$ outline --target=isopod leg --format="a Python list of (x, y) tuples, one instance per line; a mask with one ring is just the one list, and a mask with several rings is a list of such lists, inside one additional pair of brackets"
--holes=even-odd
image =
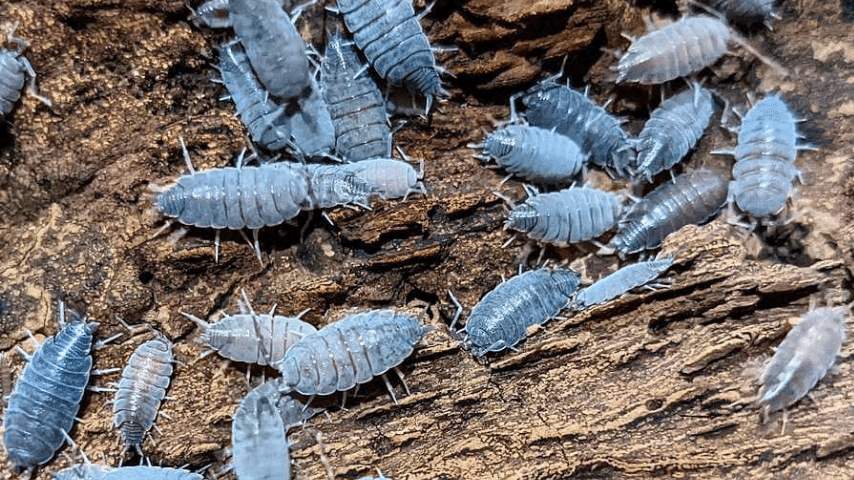
[(388, 379), (386, 374), (382, 374), (381, 376), (390, 395), (395, 405), (399, 405), (395, 395), (392, 387)]

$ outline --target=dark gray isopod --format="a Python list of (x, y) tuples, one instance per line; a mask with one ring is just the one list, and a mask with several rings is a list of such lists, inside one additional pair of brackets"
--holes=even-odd
[(620, 223), (617, 234), (613, 237), (609, 245), (614, 248), (620, 255), (624, 255), (658, 247), (668, 235), (689, 224), (698, 224), (705, 221), (715, 214), (726, 201), (728, 180), (723, 174), (706, 169), (702, 169), (677, 176), (674, 181), (665, 183), (654, 190), (633, 206)]
[(173, 369), (172, 343), (160, 333), (156, 333), (154, 338), (140, 345), (133, 353), (123, 371), (113, 403), (114, 425), (119, 427), (126, 444), (125, 449), (135, 448), (140, 455), (144, 434), (152, 427), (169, 384)]
[(619, 121), (589, 99), (585, 94), (551, 80), (547, 80), (535, 86), (521, 97), (526, 109), (525, 116), (532, 125), (555, 131), (568, 137), (577, 143), (585, 153), (589, 153), (591, 162), (605, 169), (614, 177), (621, 178), (628, 176), (635, 162), (634, 143), (622, 128)]
[(777, 0), (705, 0), (705, 3), (716, 11), (724, 14), (729, 21), (747, 24), (761, 22), (769, 26), (769, 18), (775, 17), (774, 6)]
[(665, 259), (640, 262), (628, 265), (599, 280), (577, 293), (570, 304), (570, 308), (574, 310), (582, 310), (591, 306), (604, 303), (620, 296), (655, 279), (670, 267), (674, 261), (671, 257)]
[(614, 227), (622, 211), (622, 206), (618, 197), (612, 193), (588, 187), (572, 187), (556, 192), (532, 195), (525, 202), (514, 207), (508, 216), (504, 227), (524, 232), (529, 238), (559, 245), (564, 245), (593, 239)]
[(695, 82), (691, 88), (662, 102), (657, 109), (653, 111), (650, 118), (639, 135), (637, 145), (637, 173), (642, 174), (649, 182), (659, 172), (670, 169), (680, 161), (696, 144), (708, 126), (714, 109), (714, 103), (710, 92)]
[(448, 94), (442, 88), (433, 53), (413, 8), (411, 0), (337, 0), (338, 10), (343, 16), (345, 24), (353, 36), (355, 42), (379, 75), (393, 85), (406, 87), (410, 92), (426, 96), (428, 109), (434, 97)]
[(310, 88), (312, 77), (309, 66), (305, 43), (281, 5), (274, 0), (229, 0), (229, 14), (234, 30), (245, 49), (251, 64), (259, 80), (273, 96), (283, 100), (299, 98)]
[(66, 325), (63, 306), (60, 302), (59, 321), (63, 328), (54, 336), (46, 339), (34, 352), (19, 378), (9, 399), (4, 418), (4, 443), (8, 458), (18, 471), (29, 470), (50, 460), (65, 440), (72, 426), (89, 379), (92, 363), (90, 352), (94, 332), (99, 323), (86, 323), (84, 318), (71, 311), (76, 320)]
[(288, 393), (294, 391), (304, 395), (328, 395), (338, 391), (345, 391), (359, 384), (365, 383), (402, 363), (412, 352), (414, 347), (429, 329), (421, 325), (415, 317), (390, 310), (375, 310), (355, 314), (330, 324), (307, 336), (292, 347), (281, 362), (275, 366), (282, 374), (281, 391)]
[(348, 161), (355, 162), (366, 159), (391, 156), (392, 136), (383, 94), (361, 61), (352, 41), (347, 41), (337, 32), (330, 36), (321, 68), (321, 89), (335, 128), (335, 150), (337, 155)]
[(203, 478), (200, 474), (182, 469), (164, 467), (142, 466), (112, 468), (107, 466), (100, 466), (87, 463), (62, 470), (54, 475), (53, 480), (202, 480)]
[(248, 393), (240, 403), (234, 415), (232, 426), (232, 447), (234, 470), (240, 480), (257, 480), (290, 479), (290, 457), (284, 424), (275, 403), (280, 394), (272, 383), (266, 381)]
[[(474, 355), (478, 356), (511, 348), (525, 338), (527, 327), (538, 324), (542, 324), (558, 315), (561, 310), (566, 307), (570, 297), (578, 289), (580, 278), (579, 273), (569, 270), (554, 270), (544, 268), (526, 272), (502, 283), (485, 295), (472, 309), (465, 326), (466, 337), (463, 346), (470, 347)], [(449, 328), (453, 328), (463, 308), (458, 304), (458, 310)]]
[(589, 155), (581, 153), (580, 148), (572, 139), (558, 132), (538, 127), (525, 125), (510, 125), (501, 129), (489, 133), (482, 146), (484, 150), (484, 158), (492, 157), (507, 171), (533, 182), (550, 185), (568, 183), (581, 169), (585, 164)]

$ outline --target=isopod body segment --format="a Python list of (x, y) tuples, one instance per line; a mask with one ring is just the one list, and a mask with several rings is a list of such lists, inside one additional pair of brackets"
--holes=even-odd
[(489, 133), (483, 144), (484, 154), (496, 159), (497, 163), (509, 172), (536, 183), (552, 185), (566, 183), (578, 174), (588, 157), (572, 139), (558, 132), (543, 128), (525, 125), (511, 125)]
[(281, 391), (286, 393), (294, 391), (304, 395), (328, 395), (338, 391), (345, 391), (359, 384), (365, 383), (402, 363), (412, 352), (414, 347), (428, 330), (415, 317), (392, 310), (373, 310), (352, 315), (328, 325), (302, 339), (287, 352), (284, 359), (274, 366), (282, 373)]
[(232, 426), (232, 446), (234, 470), (240, 480), (290, 479), (290, 460), (284, 424), (275, 403), (279, 393), (271, 382), (265, 382), (249, 392), (240, 403), (234, 415)]

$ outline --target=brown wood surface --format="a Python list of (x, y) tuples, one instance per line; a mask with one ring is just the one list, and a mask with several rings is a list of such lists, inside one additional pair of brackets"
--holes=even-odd
[[(393, 307), (419, 313), (435, 329), (402, 367), (411, 395), (391, 376), (400, 401), (395, 406), (379, 381), (364, 386), (340, 409), (340, 396), (315, 401), (330, 410), (292, 432), (295, 479), (326, 479), (323, 454), (339, 480), (382, 472), (395, 479), (611, 479), (634, 478), (787, 479), (854, 478), (854, 385), (850, 362), (854, 344), (846, 342), (838, 368), (789, 411), (762, 424), (750, 401), (757, 391), (751, 374), (812, 302), (850, 302), (853, 227), (851, 217), (854, 92), (854, 9), (849, 2), (785, 1), (773, 30), (758, 28), (747, 36), (752, 44), (790, 70), (785, 77), (738, 50), (701, 74), (706, 83), (743, 110), (748, 97), (778, 90), (805, 121), (798, 128), (819, 150), (798, 155), (805, 181), (794, 198), (794, 222), (753, 237), (719, 219), (703, 227), (685, 227), (661, 247), (677, 259), (663, 290), (641, 291), (535, 330), (519, 349), (479, 360), (459, 348), (446, 329), (455, 309), (445, 293), (451, 288), (468, 310), (504, 277), (535, 266), (540, 250), (519, 240), (501, 249), (510, 234), (502, 229), (506, 208), (493, 191), (522, 200), (521, 184), (513, 180), (499, 186), (505, 172), (486, 168), (465, 145), (480, 141), (495, 121), (508, 118), (507, 96), (556, 71), (567, 55), (567, 73), (575, 86), (590, 85), (593, 98), (628, 119), (627, 128), (635, 135), (659, 98), (658, 88), (612, 85), (614, 57), (601, 50), (626, 49), (622, 31), (640, 35), (648, 12), (672, 11), (672, 6), (610, 0), (440, 1), (422, 23), (434, 44), (458, 47), (437, 57), (455, 77), (445, 79), (452, 96), (429, 119), (410, 118), (394, 139), (412, 158), (425, 158), (429, 196), (375, 203), (373, 211), (331, 210), (332, 227), (318, 215), (261, 232), (263, 267), (237, 233), (224, 233), (220, 262), (213, 261), (213, 232), (191, 228), (181, 240), (152, 236), (162, 224), (145, 193), (149, 185), (163, 185), (185, 171), (177, 137), (184, 137), (198, 169), (226, 166), (247, 144), (244, 131), (216, 79), (214, 46), (229, 35), (192, 27), (184, 1), (12, 0), (0, 4), (0, 22), (18, 23), (17, 35), (33, 43), (26, 54), (37, 71), (40, 91), (54, 101), (50, 109), (27, 95), (0, 127), (0, 350), (8, 352), (17, 344), (30, 351), (26, 328), (41, 339), (56, 332), (55, 307), (58, 298), (100, 322), (99, 338), (123, 331), (116, 319), (154, 325), (176, 343), (177, 365), (159, 429), (144, 447), (153, 464), (223, 467), (220, 451), (230, 444), (230, 416), (247, 390), (246, 367), (212, 356), (197, 360), (204, 349), (193, 341), (198, 331), (180, 312), (206, 317), (223, 309), (234, 312), (241, 287), (257, 307), (292, 314), (311, 308), (305, 318), (319, 327), (354, 309)], [(87, 392), (72, 437), (91, 458), (116, 465), (122, 457), (107, 394)], [(553, 264), (565, 261), (593, 280), (617, 267), (616, 258), (596, 255), (592, 245), (547, 250), (544, 257)], [(687, 164), (729, 168), (733, 159), (709, 151), (734, 146), (735, 136), (713, 125)], [(123, 365), (143, 337), (124, 338), (94, 352), (96, 369)], [(318, 4), (302, 15), (299, 29), (320, 48), (333, 18)], [(70, 462), (59, 455), (36, 474), (43, 480)], [(592, 183), (615, 190), (623, 187), (594, 172)], [(20, 356), (8, 353), (16, 376), (24, 364)], [(115, 374), (91, 381), (101, 387), (118, 378)]]

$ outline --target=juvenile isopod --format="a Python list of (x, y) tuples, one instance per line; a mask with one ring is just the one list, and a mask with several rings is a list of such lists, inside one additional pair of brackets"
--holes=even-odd
[(181, 313), (201, 327), (202, 331), (197, 341), (207, 345), (224, 357), (234, 361), (264, 365), (272, 365), (284, 358), (285, 352), (297, 342), (309, 334), (317, 331), (314, 327), (297, 317), (274, 315), (275, 305), (268, 314), (256, 314), (243, 290), (241, 291), (242, 299), (239, 303), (240, 314), (227, 315), (215, 323), (211, 324), (185, 312)]
[(590, 100), (587, 95), (549, 79), (537, 85), (522, 95), (522, 102), (526, 107), (525, 118), (533, 125), (560, 133), (577, 143), (583, 152), (589, 154), (591, 162), (605, 169), (614, 177), (623, 178), (630, 174), (636, 159), (633, 141), (621, 127), (620, 121)]
[(642, 174), (649, 182), (659, 172), (670, 169), (680, 161), (696, 144), (709, 124), (714, 108), (714, 104), (710, 92), (695, 82), (691, 88), (662, 102), (657, 109), (653, 111), (650, 118), (639, 135), (637, 144), (638, 160), (637, 173)]
[(122, 374), (113, 403), (114, 419), (113, 424), (119, 428), (125, 441), (125, 450), (133, 448), (142, 456), (141, 447), (145, 433), (152, 427), (169, 384), (173, 369), (172, 343), (160, 332), (155, 332), (154, 338), (140, 345), (131, 356)]
[(391, 156), (392, 136), (383, 94), (361, 61), (352, 41), (347, 41), (337, 32), (330, 36), (321, 67), (321, 90), (335, 128), (335, 150), (337, 155), (347, 161), (356, 162), (366, 159)]
[(483, 148), (483, 159), (495, 158), (498, 164), (509, 172), (536, 183), (553, 185), (568, 183), (581, 169), (587, 161), (588, 155), (581, 152), (580, 147), (571, 139), (565, 135), (548, 129), (526, 125), (511, 125), (489, 133), (482, 145), (468, 145), (472, 148)]
[(265, 382), (249, 392), (240, 403), (234, 415), (232, 426), (232, 448), (234, 471), (240, 480), (257, 480), (290, 479), (290, 460), (288, 446), (284, 424), (275, 403), (279, 393), (271, 382)]
[(615, 249), (620, 255), (624, 255), (658, 247), (668, 235), (689, 224), (698, 224), (705, 221), (715, 214), (726, 201), (727, 195), (728, 178), (718, 172), (702, 169), (680, 175), (673, 180), (658, 187), (633, 206), (620, 223), (617, 234), (613, 237), (609, 245)]
[[(464, 327), (466, 335), (462, 346), (471, 349), (473, 354), (477, 356), (512, 348), (526, 337), (526, 329), (533, 325), (542, 324), (558, 315), (561, 310), (566, 307), (570, 297), (578, 289), (580, 278), (579, 274), (571, 270), (554, 270), (544, 268), (526, 272), (503, 282), (484, 296), (473, 308)], [(462, 311), (462, 307), (451, 294), (452, 298), (458, 309), (449, 328), (453, 329)]]
[(609, 192), (587, 187), (571, 187), (557, 192), (541, 194), (529, 189), (529, 198), (523, 203), (516, 206), (511, 210), (505, 223), (505, 229), (512, 229), (522, 231), (530, 238), (553, 244), (564, 245), (593, 239), (614, 227), (622, 211), (622, 207), (619, 197)]
[(405, 86), (411, 93), (423, 95), (426, 99), (428, 112), (434, 96), (447, 96), (447, 91), (442, 88), (434, 56), (426, 36), (414, 12), (411, 0), (337, 0), (338, 11), (343, 15), (344, 22), (353, 36), (355, 42), (380, 76), (395, 86)]
[(235, 32), (246, 50), (246, 54), (259, 80), (274, 97), (283, 100), (299, 99), (311, 86), (312, 77), (309, 66), (305, 43), (281, 5), (276, 0), (229, 0), (229, 17)]
[(426, 196), (427, 194), (426, 188), (422, 181), (424, 164), (422, 160), (420, 171), (416, 171), (411, 165), (403, 161), (391, 158), (375, 158), (352, 163), (340, 165), (342, 169), (352, 172), (355, 176), (370, 186), (374, 194), (384, 199), (399, 198), (405, 199), (412, 193), (419, 192)]
[(582, 310), (591, 306), (604, 303), (620, 296), (640, 286), (645, 285), (658, 277), (674, 263), (672, 257), (664, 259), (640, 262), (625, 266), (578, 292), (570, 303), (570, 308), (574, 310)]
[(54, 475), (53, 480), (202, 480), (203, 478), (200, 474), (182, 469), (163, 467), (143, 466), (121, 467), (117, 468), (95, 465), (88, 462), (82, 465), (77, 465), (61, 470)]
[(812, 147), (795, 145), (799, 136), (796, 130), (794, 117), (785, 104), (778, 95), (771, 95), (756, 103), (743, 118), (738, 137), (738, 144), (734, 150), (719, 150), (714, 153), (734, 154), (736, 161), (733, 170), (733, 180), (730, 184), (730, 209), (735, 204), (743, 212), (756, 219), (763, 219), (781, 212), (794, 187), (794, 180), (799, 177), (800, 173), (794, 164), (798, 149), (807, 149)]
[(71, 311), (74, 321), (66, 323), (64, 304), (59, 302), (59, 322), (62, 328), (55, 336), (46, 339), (30, 357), (11, 394), (4, 416), (4, 444), (8, 458), (13, 464), (16, 471), (30, 470), (50, 460), (68, 437), (89, 379), (92, 363), (90, 352), (94, 332), (98, 326), (96, 322), (86, 323), (86, 319)]
[(359, 384), (365, 383), (402, 363), (413, 351), (414, 347), (428, 330), (413, 316), (390, 310), (373, 310), (352, 315), (325, 326), (316, 332), (308, 335), (287, 351), (283, 360), (274, 366), (282, 373), (282, 384), (279, 390), (286, 393), (294, 391), (304, 395), (328, 395), (338, 391), (346, 391)]
[(809, 310), (776, 349), (761, 378), (762, 385), (758, 394), (758, 404), (763, 408), (763, 415), (791, 406), (808, 393), (826, 374), (835, 362), (846, 336), (846, 326), (847, 312), (845, 307), (823, 307)]
[(304, 203), (307, 209), (329, 208), (340, 205), (349, 206), (359, 206), (370, 209), (369, 201), (370, 197), (374, 192), (372, 186), (347, 169), (345, 165), (331, 165), (307, 164), (305, 166), (309, 183), (309, 193)]

